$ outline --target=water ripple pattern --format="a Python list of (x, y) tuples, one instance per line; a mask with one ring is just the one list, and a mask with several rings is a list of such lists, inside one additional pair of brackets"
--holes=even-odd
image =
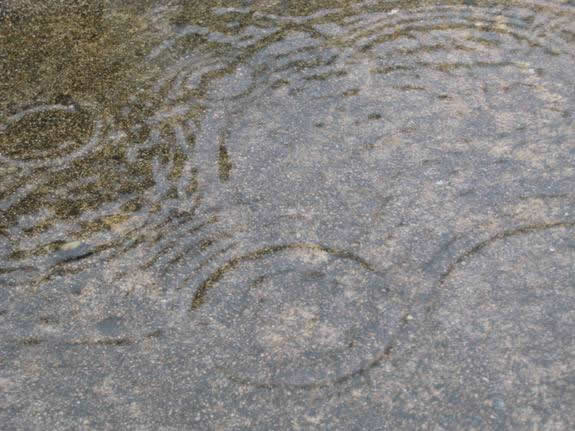
[(387, 280), (365, 260), (348, 252), (310, 243), (291, 243), (261, 248), (230, 260), (214, 272), (198, 287), (191, 306), (193, 311), (208, 307), (212, 318), (207, 328), (209, 338), (226, 349), (216, 348), (213, 354), (223, 372), (240, 381), (263, 386), (313, 386), (333, 382), (359, 372), (385, 350), (402, 321), (406, 300), (399, 291), (387, 285)]
[[(85, 272), (102, 282), (67, 301), (82, 310), (97, 301), (101, 329), (125, 312), (114, 301), (122, 295), (165, 315), (157, 321), (190, 333), (191, 342), (212, 345), (219, 370), (239, 382), (267, 386), (310, 386), (339, 381), (368, 369), (389, 353), (413, 308), (438, 293), (433, 284), (470, 244), (517, 226), (524, 217), (556, 223), (572, 219), (575, 85), (571, 74), (575, 67), (575, 12), (570, 2), (444, 2), (430, 7), (426, 2), (336, 2), (333, 8), (292, 9), (289, 2), (256, 2), (245, 7), (213, 8), (176, 2), (142, 17), (141, 28), (152, 29), (156, 39), (138, 48), (140, 68), (121, 84), (138, 83), (118, 102), (81, 93), (70, 95), (39, 92), (32, 100), (14, 100), (0, 117), (0, 283), (32, 295), (49, 280), (79, 280)], [(72, 312), (62, 318), (72, 333), (76, 324)]]
[[(574, 299), (572, 287), (575, 279), (572, 262), (575, 258), (573, 244), (574, 222), (527, 226), (500, 234), (476, 246), (472, 251), (462, 255), (442, 281), (431, 324), (437, 328), (438, 342), (450, 346), (441, 352), (446, 363), (463, 363), (473, 356), (473, 365), (467, 369), (476, 376), (480, 369), (498, 369), (500, 373), (489, 378), (494, 380), (491, 392), (504, 395), (507, 405), (538, 406), (553, 402), (555, 417), (569, 418), (568, 406), (573, 398), (573, 392), (569, 388), (569, 374), (573, 361), (573, 348), (575, 344), (573, 311)], [(523, 417), (512, 407), (507, 422), (516, 427), (524, 427), (536, 419)], [(463, 358), (461, 346), (464, 342), (469, 352)], [(546, 401), (540, 400), (543, 393)]]

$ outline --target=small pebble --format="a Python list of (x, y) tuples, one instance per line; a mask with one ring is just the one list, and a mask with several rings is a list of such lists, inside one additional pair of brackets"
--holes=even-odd
[(62, 245), (60, 248), (60, 250), (65, 251), (67, 251), (75, 249), (81, 246), (83, 242), (79, 241), (72, 241)]

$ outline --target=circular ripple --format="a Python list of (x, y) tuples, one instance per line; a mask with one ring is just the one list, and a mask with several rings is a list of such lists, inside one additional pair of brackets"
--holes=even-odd
[[(503, 232), (477, 245), (460, 256), (442, 280), (433, 318), (435, 345), (449, 349), (440, 351), (444, 367), (464, 367), (464, 375), (481, 375), (477, 370), (489, 370), (494, 372), (486, 381), (492, 391), (499, 392), (507, 405), (506, 416), (515, 428), (526, 428), (527, 422), (543, 420), (535, 412), (552, 411), (557, 420), (572, 417), (573, 392), (572, 371), (574, 365), (575, 329), (575, 273), (573, 264), (575, 260), (574, 221), (520, 227)], [(520, 409), (534, 412), (526, 416)]]
[(407, 310), (407, 299), (388, 285), (385, 277), (364, 260), (354, 254), (310, 243), (292, 243), (278, 246), (262, 248), (229, 261), (214, 272), (196, 291), (192, 307), (194, 312), (207, 308), (205, 315), (211, 316), (209, 335), (216, 346), (215, 358), (223, 371), (235, 378), (252, 384), (305, 386), (321, 384), (340, 379), (360, 371), (380, 355), (390, 343)]
[[(539, 185), (543, 177), (564, 165), (573, 128), (569, 119), (572, 93), (563, 63), (573, 64), (566, 52), (552, 52), (547, 34), (541, 31), (534, 35), (531, 30), (537, 13), (528, 8), (445, 6), (377, 12), (359, 9), (356, 15), (333, 19), (332, 26), (315, 26), (321, 37), (305, 28), (289, 29), (245, 61), (254, 78), (257, 97), (241, 99), (227, 105), (228, 116), (220, 122), (230, 168), (226, 174), (226, 186), (253, 208), (254, 217), (291, 211), (311, 213), (314, 220), (323, 219), (326, 230), (306, 231), (307, 237), (331, 242), (345, 237), (348, 243), (373, 230), (374, 202), (384, 202), (387, 197), (418, 202), (409, 217), (422, 216), (428, 223), (430, 208), (436, 210), (438, 232), (445, 229), (447, 215), (456, 218), (466, 211), (475, 212), (479, 198), (483, 208), (497, 206), (504, 195), (524, 193)], [(212, 148), (212, 160), (216, 159), (218, 145), (215, 137), (198, 141), (198, 153), (205, 147)], [(199, 172), (211, 182), (217, 182), (217, 176)], [(358, 236), (349, 235), (351, 225), (357, 225)], [(454, 194), (446, 199), (441, 190)], [(229, 195), (212, 193), (224, 200)], [(391, 219), (386, 212), (381, 224)], [(215, 171), (213, 163), (204, 165)], [(553, 17), (554, 10), (544, 11)]]
[(54, 104), (52, 105), (42, 105), (27, 109), (9, 117), (5, 121), (0, 123), (0, 161), (19, 167), (38, 167), (55, 166), (64, 164), (83, 156), (99, 143), (104, 121), (95, 114), (93, 108), (87, 104), (77, 105), (68, 105)]

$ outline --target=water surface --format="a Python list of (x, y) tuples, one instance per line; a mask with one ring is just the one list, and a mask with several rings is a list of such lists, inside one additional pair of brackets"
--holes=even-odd
[[(61, 354), (69, 349), (128, 348), (154, 342), (152, 350), (183, 352), (195, 345), (186, 360), (199, 397), (213, 398), (234, 409), (242, 396), (227, 397), (202, 376), (260, 390), (331, 388), (380, 372), (395, 358), (428, 358), (435, 373), (445, 344), (426, 345), (423, 339), (463, 340), (451, 357), (456, 369), (474, 354), (468, 346), (480, 343), (474, 321), (486, 322), (491, 348), (482, 365), (501, 362), (491, 381), (477, 380), (476, 393), (509, 395), (509, 411), (503, 416), (469, 413), (470, 426), (549, 426), (551, 420), (567, 429), (570, 414), (559, 399), (573, 393), (572, 385), (532, 403), (550, 414), (523, 413), (516, 407), (530, 397), (533, 384), (548, 388), (574, 364), (571, 354), (546, 355), (574, 347), (574, 339), (549, 329), (560, 314), (565, 329), (574, 326), (573, 313), (554, 311), (557, 303), (573, 305), (572, 273), (574, 212), (575, 8), (569, 1), (486, 2), (266, 1), (211, 2), (203, 6), (181, 1), (120, 2), (109, 0), (47, 7), (11, 0), (0, 8), (0, 165), (0, 286), (2, 338), (11, 359), (6, 379), (27, 375), (17, 364), (28, 347)], [(517, 329), (513, 323), (532, 311), (515, 293), (545, 283), (554, 284), (538, 298), (540, 317)], [(503, 359), (509, 350), (525, 352), (518, 357), (539, 380), (509, 387), (505, 382), (519, 377)], [(381, 390), (361, 406), (387, 404)], [(388, 411), (388, 418), (406, 426), (409, 416)], [(462, 389), (443, 382), (445, 399)], [(550, 344), (542, 352), (538, 336), (522, 336), (532, 330)], [(178, 372), (168, 365), (153, 378)], [(459, 412), (474, 411), (472, 396)], [(488, 285), (508, 289), (491, 294)]]

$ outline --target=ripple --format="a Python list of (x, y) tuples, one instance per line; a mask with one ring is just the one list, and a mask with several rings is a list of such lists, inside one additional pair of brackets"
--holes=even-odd
[(64, 165), (76, 159), (84, 156), (101, 142), (102, 135), (106, 120), (98, 115), (93, 107), (85, 104), (67, 105), (55, 104), (51, 105), (41, 105), (26, 109), (10, 116), (0, 124), (0, 162), (21, 168), (56, 166)]
[[(408, 219), (412, 221), (401, 237), (419, 235), (426, 229), (436, 235), (428, 243), (437, 245), (444, 230), (468, 215), (479, 219), (510, 196), (545, 187), (553, 171), (564, 164), (571, 128), (567, 117), (573, 93), (562, 65), (570, 62), (570, 46), (555, 43), (551, 34), (535, 29), (543, 15), (559, 29), (571, 10), (512, 6), (473, 7), (455, 5), (378, 10), (365, 3), (352, 11), (335, 9), (302, 17), (290, 17), (240, 10), (213, 10), (221, 21), (199, 25), (179, 20), (171, 36), (149, 53), (148, 61), (159, 66), (149, 91), (134, 98), (134, 105), (149, 98), (155, 103), (141, 127), (148, 137), (130, 146), (130, 159), (157, 146), (181, 152), (180, 167), (158, 154), (153, 162), (155, 198), (143, 212), (147, 221), (131, 231), (136, 235), (109, 261), (139, 259), (137, 267), (156, 270), (185, 298), (183, 286), (195, 284), (216, 266), (235, 261), (232, 257), (267, 238), (269, 244), (296, 240), (323, 243), (376, 257), (384, 242)], [(397, 245), (385, 257), (396, 261), (407, 252)], [(374, 260), (388, 267), (380, 256)]]
[(525, 419), (513, 410), (525, 405), (535, 409), (550, 405), (557, 406), (556, 417), (569, 417), (570, 412), (563, 408), (569, 371), (573, 362), (573, 287), (574, 275), (572, 264), (574, 258), (573, 235), (574, 222), (567, 221), (538, 225), (529, 225), (506, 231), (494, 236), (461, 255), (442, 280), (435, 306), (435, 313), (430, 324), (437, 328), (436, 346), (449, 345), (449, 351), (441, 349), (442, 361), (448, 364), (465, 364), (465, 373), (474, 374), (481, 369), (495, 371), (489, 378), (491, 392), (496, 388), (502, 394), (509, 406), (509, 421), (520, 428)]
[[(531, 38), (535, 12), (530, 8), (445, 6), (380, 12), (358, 12), (340, 19), (336, 14), (329, 32), (318, 35), (304, 27), (286, 30), (281, 38), (266, 45), (245, 62), (254, 77), (257, 96), (227, 104), (227, 116), (220, 127), (226, 131), (227, 155), (233, 166), (227, 186), (266, 211), (298, 205), (314, 196), (332, 196), (331, 186), (350, 191), (342, 200), (349, 201), (353, 190), (369, 196), (369, 189), (388, 196), (390, 180), (398, 172), (398, 194), (418, 193), (412, 186), (422, 174), (421, 162), (435, 160), (438, 164), (452, 163), (452, 170), (479, 169), (468, 165), (466, 155), (473, 154), (484, 159), (480, 167), (490, 171), (502, 157), (510, 161), (509, 170), (558, 166), (568, 150), (568, 138), (572, 132), (568, 117), (572, 95), (563, 66), (564, 56), (551, 53), (541, 35)], [(485, 187), (497, 187), (488, 179), (498, 177), (482, 175), (475, 180), (486, 182)], [(546, 147), (542, 142), (556, 142)], [(322, 198), (315, 208), (321, 208)]]
[[(186, 197), (194, 193), (190, 184), (194, 173), (181, 154), (185, 149), (185, 134), (176, 126), (171, 127), (171, 136), (182, 144), (178, 147), (166, 146), (165, 124), (153, 123), (149, 137), (136, 148), (127, 146), (128, 135), (117, 130), (117, 121), (109, 121), (106, 128), (96, 123), (91, 141), (66, 155), (55, 157), (55, 150), (31, 160), (11, 159), (9, 169), (13, 169), (11, 180), (3, 184), (5, 199), (1, 202), (10, 223), (7, 229), (9, 241), (7, 261), (11, 261), (13, 266), (35, 267), (37, 280), (42, 281), (64, 265), (71, 271), (82, 268), (87, 262), (57, 258), (65, 248), (77, 243), (88, 252), (81, 255), (91, 262), (117, 257), (149, 228), (161, 224), (173, 208), (184, 213), (194, 207), (194, 199), (176, 205), (170, 196)], [(61, 134), (67, 131), (60, 121), (60, 107), (58, 111), (56, 128)], [(33, 133), (36, 138), (43, 135), (29, 128), (26, 133)], [(173, 182), (174, 172), (180, 173)], [(42, 124), (42, 133), (47, 132)]]
[[(188, 11), (164, 26), (161, 41), (145, 52), (146, 71), (130, 98), (108, 109), (84, 103), (47, 102), (3, 116), (0, 126), (1, 172), (6, 179), (0, 184), (2, 279), (27, 281), (86, 270), (91, 264), (101, 264), (121, 282), (139, 270), (158, 284), (156, 300), (172, 290), (177, 298), (195, 303), (192, 315), (200, 313), (213, 296), (221, 299), (222, 313), (254, 294), (230, 295), (228, 306), (219, 293), (260, 282), (263, 292), (272, 291), (269, 310), (250, 305), (245, 312), (268, 329), (257, 336), (268, 343), (262, 346), (246, 328), (255, 328), (247, 318), (222, 332), (232, 340), (250, 335), (250, 345), (263, 353), (268, 365), (255, 370), (256, 358), (244, 347), (233, 345), (242, 353), (235, 377), (263, 383), (304, 385), (331, 381), (361, 368), (358, 364), (386, 349), (403, 303), (376, 327), (373, 304), (349, 305), (374, 326), (374, 342), (359, 338), (359, 347), (333, 359), (347, 338), (334, 334), (333, 345), (323, 348), (317, 334), (330, 330), (328, 299), (306, 295), (298, 286), (322, 284), (305, 277), (323, 265), (296, 260), (302, 252), (325, 254), (330, 271), (324, 278), (328, 286), (342, 273), (363, 273), (361, 296), (380, 276), (366, 266), (333, 250), (350, 250), (349, 256), (366, 256), (374, 267), (387, 268), (409, 261), (413, 271), (429, 262), (429, 256), (449, 232), (489, 222), (503, 200), (535, 193), (563, 193), (571, 173), (573, 124), (570, 119), (575, 93), (570, 72), (573, 68), (572, 7), (544, 2), (501, 3), (484, 5), (404, 6), (394, 3), (357, 2), (344, 8), (310, 9), (294, 15), (255, 8), (216, 8), (199, 17)], [(275, 285), (293, 287), (303, 299), (301, 316), (294, 309), (282, 309), (280, 302), (299, 304), (288, 289), (273, 291)], [(301, 327), (293, 339), (286, 336), (292, 320), (320, 326), (310, 337)], [(407, 297), (428, 287), (402, 285)], [(186, 287), (206, 281), (193, 299)], [(289, 272), (269, 273), (268, 266), (289, 266)], [(272, 345), (275, 339), (286, 346), (289, 358)], [(365, 322), (341, 311), (336, 319)], [(278, 333), (269, 327), (274, 315), (279, 316)], [(222, 364), (233, 364), (231, 351), (223, 354)], [(292, 356), (303, 371), (287, 363)], [(260, 248), (257, 244), (293, 244)]]
[(226, 261), (197, 287), (191, 306), (193, 312), (200, 316), (206, 315), (210, 322), (206, 330), (220, 341), (214, 356), (222, 370), (234, 378), (258, 385), (314, 386), (340, 380), (360, 371), (381, 354), (391, 342), (407, 310), (408, 299), (387, 282), (384, 276), (365, 260), (349, 252), (311, 243), (291, 243), (264, 247)]
[[(408, 43), (416, 49), (413, 53), (423, 53), (433, 50), (441, 50), (458, 53), (464, 56), (466, 51), (488, 51), (490, 47), (500, 46), (504, 44), (518, 50), (526, 50), (536, 48), (544, 48), (546, 53), (565, 54), (572, 55), (572, 50), (565, 44), (557, 45), (553, 31), (534, 31), (539, 25), (534, 22), (544, 20), (555, 21), (565, 17), (570, 11), (567, 7), (557, 15), (555, 10), (538, 11), (527, 6), (509, 6), (495, 4), (488, 7), (472, 7), (456, 5), (434, 6), (433, 8), (423, 7), (401, 10), (396, 10), (392, 13), (376, 13), (361, 15), (350, 20), (347, 27), (350, 34), (346, 39), (351, 44), (357, 45), (362, 52), (377, 47), (381, 49), (384, 44), (391, 44), (389, 53), (406, 50), (404, 43)], [(457, 42), (450, 45), (441, 42), (444, 35)]]

